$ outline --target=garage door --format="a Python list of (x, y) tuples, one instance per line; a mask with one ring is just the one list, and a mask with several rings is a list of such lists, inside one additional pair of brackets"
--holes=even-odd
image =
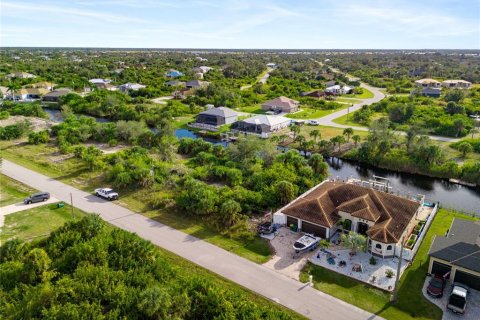
[(298, 219), (293, 217), (287, 216), (287, 225), (289, 228), (292, 224), (293, 225), (297, 227), (298, 227)]
[(454, 281), (462, 283), (469, 286), (471, 288), (478, 290), (480, 290), (480, 277), (472, 274), (457, 270), (455, 273), (455, 277)]
[(316, 225), (303, 221), (302, 222), (302, 231), (306, 233), (315, 234), (313, 235), (321, 237), (325, 239), (326, 237), (326, 228)]
[[(432, 269), (431, 273), (434, 274), (443, 276), (451, 271), (451, 266), (437, 262), (433, 262)], [(449, 277), (450, 276), (446, 277), (449, 278)]]

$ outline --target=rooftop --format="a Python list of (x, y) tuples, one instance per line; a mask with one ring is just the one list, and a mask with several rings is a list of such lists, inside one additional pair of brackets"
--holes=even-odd
[(242, 120), (243, 122), (253, 124), (259, 125), (263, 124), (271, 126), (277, 125), (285, 122), (289, 122), (292, 121), (288, 118), (282, 116), (266, 115), (258, 115), (253, 117), (252, 117)]
[(237, 112), (229, 108), (225, 107), (220, 107), (216, 108), (213, 108), (202, 112), (199, 114), (205, 115), (220, 116), (226, 118), (230, 117), (237, 116)]

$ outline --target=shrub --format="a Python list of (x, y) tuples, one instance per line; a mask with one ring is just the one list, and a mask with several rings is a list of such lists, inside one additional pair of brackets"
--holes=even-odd
[(371, 258), (370, 256), (369, 263), (371, 265), (375, 265), (377, 264), (377, 260), (376, 258), (372, 256)]
[(118, 145), (118, 143), (117, 139), (111, 139), (108, 141), (108, 145), (111, 147), (114, 147)]
[(1, 111), (0, 114), (0, 120), (8, 119), (10, 115), (8, 111)]
[(392, 278), (395, 274), (393, 270), (391, 269), (387, 269), (385, 272), (386, 277), (388, 278)]

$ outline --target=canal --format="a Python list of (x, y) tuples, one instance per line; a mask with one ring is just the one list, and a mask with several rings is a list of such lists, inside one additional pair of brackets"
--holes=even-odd
[[(373, 176), (381, 176), (389, 179), (389, 183), (393, 188), (393, 192), (397, 192), (414, 195), (419, 194), (425, 195), (427, 202), (440, 202), (441, 206), (447, 208), (453, 208), (460, 211), (474, 213), (480, 217), (480, 187), (474, 188), (467, 187), (451, 183), (446, 180), (417, 175), (396, 172), (388, 170), (372, 167), (359, 163), (344, 161), (340, 159), (332, 157), (326, 159), (329, 166), (329, 172), (331, 177), (348, 178), (354, 178), (364, 180), (373, 179)], [(187, 129), (177, 129), (175, 132), (176, 137), (180, 139), (185, 138), (198, 138), (197, 134)], [(48, 113), (51, 120), (60, 123), (63, 119), (59, 110), (45, 108), (44, 110)], [(205, 141), (226, 146), (227, 143), (212, 139), (204, 138)], [(96, 122), (107, 122), (110, 120), (103, 118), (96, 118)], [(151, 131), (156, 131), (152, 127)]]

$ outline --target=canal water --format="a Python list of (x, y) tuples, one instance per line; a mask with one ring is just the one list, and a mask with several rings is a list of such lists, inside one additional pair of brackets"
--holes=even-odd
[[(354, 178), (364, 180), (373, 179), (373, 176), (381, 176), (389, 179), (389, 183), (393, 188), (393, 192), (397, 192), (414, 195), (419, 194), (425, 195), (427, 202), (440, 202), (442, 207), (451, 208), (462, 211), (474, 213), (480, 217), (480, 187), (472, 188), (450, 183), (446, 180), (433, 178), (417, 175), (396, 172), (373, 167), (353, 162), (344, 161), (340, 159), (332, 157), (326, 159), (329, 166), (329, 172), (331, 177), (348, 178)], [(185, 138), (198, 138), (197, 134), (187, 129), (179, 129), (175, 131), (176, 137), (180, 139)], [(49, 114), (50, 120), (60, 123), (63, 119), (59, 110), (45, 108), (44, 110)], [(227, 143), (212, 139), (204, 138), (205, 141), (226, 146)], [(103, 118), (96, 118), (96, 122), (107, 122), (110, 120)], [(152, 127), (151, 131), (156, 131)]]

